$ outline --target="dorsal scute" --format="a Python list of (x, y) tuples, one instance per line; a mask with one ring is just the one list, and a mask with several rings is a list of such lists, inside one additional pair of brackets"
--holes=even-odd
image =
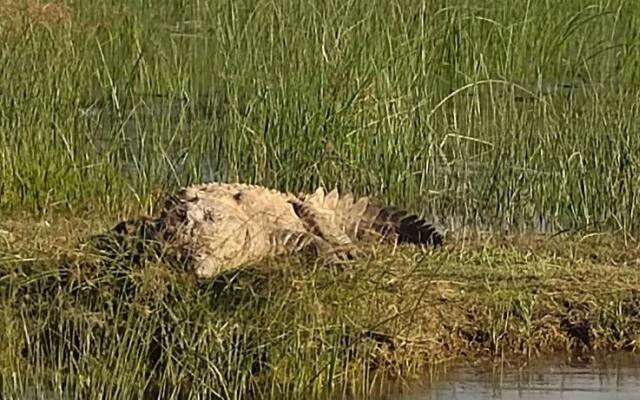
[(324, 203), (325, 193), (324, 189), (322, 187), (318, 187), (315, 192), (310, 195), (305, 197), (305, 202), (316, 205), (316, 206), (321, 205)]
[(354, 201), (353, 196), (349, 193), (347, 193), (339, 198), (337, 208), (340, 209), (346, 209), (350, 208), (354, 205)]
[(363, 216), (366, 212), (370, 204), (370, 199), (367, 197), (360, 197), (355, 203), (352, 208), (354, 214), (358, 215), (359, 216)]
[(339, 194), (337, 188), (331, 191), (325, 196), (324, 201), (323, 203), (324, 207), (329, 209), (334, 210), (337, 208), (339, 199)]

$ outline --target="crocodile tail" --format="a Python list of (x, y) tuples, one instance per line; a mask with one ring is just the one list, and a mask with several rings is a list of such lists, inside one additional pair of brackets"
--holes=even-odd
[(395, 241), (399, 243), (430, 245), (438, 246), (443, 244), (443, 235), (437, 230), (435, 226), (424, 219), (409, 211), (392, 206), (383, 205), (366, 200), (366, 209), (362, 215), (362, 224), (366, 227), (382, 236), (382, 239), (386, 241)]

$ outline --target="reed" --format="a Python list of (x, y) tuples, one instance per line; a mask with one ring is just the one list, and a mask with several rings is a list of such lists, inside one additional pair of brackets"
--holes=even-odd
[(371, 195), (437, 216), (449, 227), (465, 223), (555, 230), (595, 225), (603, 229), (635, 230), (638, 224), (637, 195), (640, 140), (638, 136), (638, 33), (640, 4), (626, 0), (554, 3), (519, 0), (479, 5), (472, 0), (404, 1), (283, 1), (165, 2), (161, 5), (132, 1), (68, 4), (66, 19), (53, 23), (16, 24), (15, 19), (2, 19), (0, 65), (0, 206), (4, 211), (26, 210), (40, 213), (59, 210), (109, 212), (149, 209), (156, 190), (204, 180), (238, 180), (298, 191), (324, 185)]

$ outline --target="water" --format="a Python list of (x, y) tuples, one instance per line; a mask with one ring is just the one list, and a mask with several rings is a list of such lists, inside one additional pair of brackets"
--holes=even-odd
[(576, 400), (598, 400), (602, 399), (635, 400), (640, 399), (640, 356), (624, 355), (611, 355), (587, 362), (568, 362), (564, 360), (548, 360), (538, 361), (522, 367), (501, 365), (458, 369), (433, 380), (430, 384), (413, 387), (401, 394), (396, 393), (382, 398), (386, 400), (479, 400), (489, 399), (512, 400), (544, 400), (553, 399)]

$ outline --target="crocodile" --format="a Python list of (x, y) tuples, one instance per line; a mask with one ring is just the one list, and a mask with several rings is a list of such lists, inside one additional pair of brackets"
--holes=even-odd
[(120, 240), (133, 237), (142, 238), (144, 242), (164, 243), (161, 253), (175, 260), (185, 260), (198, 278), (210, 278), (227, 271), (254, 264), (269, 256), (303, 253), (335, 260), (353, 259), (361, 254), (361, 243), (403, 243), (438, 246), (443, 243), (443, 235), (430, 223), (413, 213), (363, 197), (356, 199), (349, 193), (341, 195), (336, 188), (327, 193), (322, 187), (311, 193), (293, 194), (255, 185), (240, 183), (212, 182), (184, 187), (166, 197), (158, 216), (152, 217), (137, 217), (120, 222), (111, 230)]

